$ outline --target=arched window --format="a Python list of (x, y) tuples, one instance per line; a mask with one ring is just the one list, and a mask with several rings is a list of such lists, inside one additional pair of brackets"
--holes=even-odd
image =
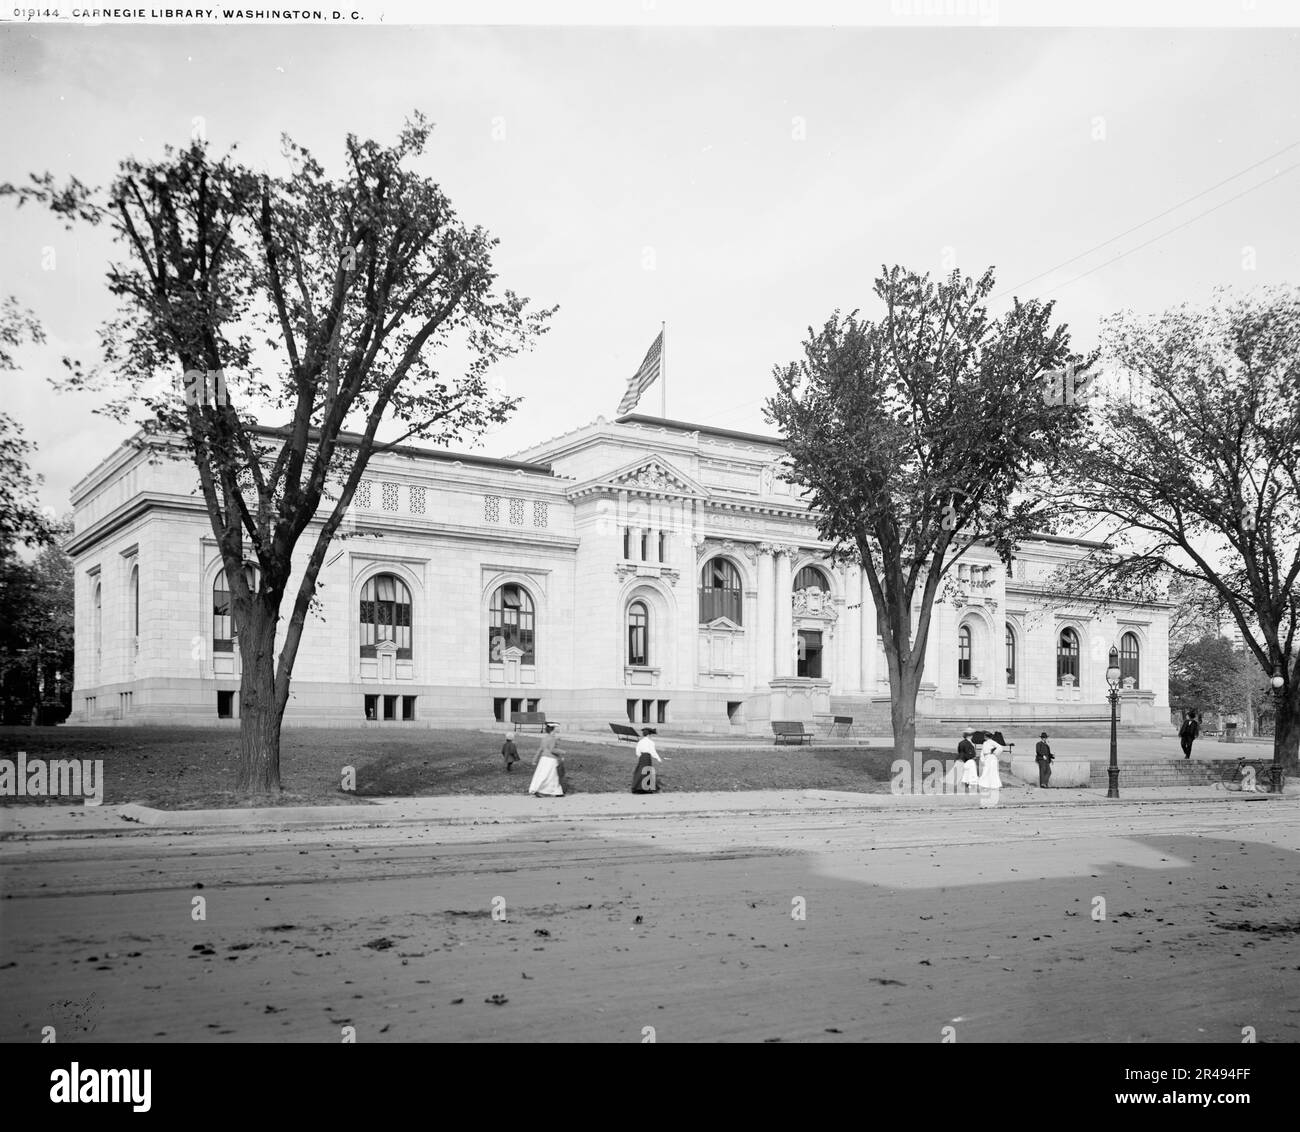
[(701, 575), (700, 604), (700, 622), (706, 624), (720, 617), (727, 618), (737, 625), (742, 624), (742, 593), (739, 572), (731, 562), (724, 558), (712, 558), (703, 568)]
[(831, 588), (827, 577), (823, 571), (814, 566), (805, 566), (799, 570), (795, 577), (792, 589), (793, 593), (808, 589), (816, 589), (828, 594)]
[[(234, 651), (234, 643), (233, 602), (224, 568), (215, 575), (213, 586), (213, 652), (230, 653)], [(244, 569), (249, 589), (256, 592), (259, 582), (259, 572), (256, 566), (246, 565)]]
[(1005, 630), (1006, 654), (1006, 684), (1011, 685), (1016, 685), (1016, 641), (1014, 631), (1008, 626)]
[(515, 584), (507, 584), (498, 588), (493, 594), (490, 607), (490, 621), (488, 633), (489, 659), (494, 663), (503, 663), (505, 649), (517, 646), (523, 653), (521, 664), (535, 665), (534, 605), (530, 595), (523, 587)]
[(128, 597), (131, 622), (131, 628), (133, 647), (133, 653), (138, 651), (139, 625), (139, 572), (138, 563), (132, 567), (130, 576)]
[(375, 658), (379, 643), (390, 641), (396, 645), (396, 658), (408, 660), (412, 658), (412, 607), (410, 591), (400, 579), (390, 574), (380, 574), (368, 580), (361, 589), (359, 614), (360, 636), (360, 657)]
[(1135, 688), (1140, 686), (1140, 674), (1139, 670), (1140, 648), (1137, 636), (1131, 632), (1127, 632), (1122, 636), (1120, 651), (1121, 682), (1126, 678), (1131, 677)]
[(101, 666), (102, 656), (102, 584), (97, 581), (94, 588), (92, 625), (93, 633), (93, 652), (95, 673), (97, 680), (102, 672)]
[(1072, 683), (1077, 686), (1079, 682), (1079, 663), (1080, 647), (1078, 633), (1073, 628), (1064, 628), (1058, 637), (1057, 662), (1057, 684), (1061, 685), (1066, 683), (1066, 677), (1072, 677)]
[(970, 627), (963, 624), (959, 629), (958, 640), (958, 673), (959, 679), (972, 679), (972, 637)]
[(631, 666), (648, 666), (648, 611), (644, 602), (636, 601), (629, 607), (628, 618), (628, 658), (627, 663)]

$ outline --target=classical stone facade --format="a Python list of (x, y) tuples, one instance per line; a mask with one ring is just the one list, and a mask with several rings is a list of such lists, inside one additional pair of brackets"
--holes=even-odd
[[(859, 569), (830, 564), (807, 509), (780, 476), (783, 448), (771, 438), (632, 415), (612, 422), (603, 418), (504, 460), (407, 448), (373, 459), (341, 538), (329, 550), (298, 658), (286, 723), (347, 726), (484, 725), (530, 708), (573, 726), (632, 719), (705, 730), (765, 731), (771, 719), (812, 719), (833, 712), (880, 718), (888, 703), (888, 678), (868, 587)], [(77, 650), (73, 722), (208, 723), (238, 718), (239, 659), (219, 555), (188, 464), (151, 462), (123, 445), (74, 488)], [(1084, 543), (1046, 537), (1025, 544), (1009, 570), (983, 547), (964, 560), (935, 613), (918, 713), (938, 720), (1091, 718), (1105, 713), (1105, 662), (1112, 643), (1125, 650), (1124, 722), (1141, 724), (1167, 718), (1167, 606), (1135, 605), (1095, 618), (1086, 606), (1046, 601), (1040, 583), (1054, 568), (1082, 554)]]

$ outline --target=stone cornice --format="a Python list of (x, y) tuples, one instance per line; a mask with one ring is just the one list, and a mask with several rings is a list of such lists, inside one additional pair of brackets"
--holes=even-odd
[[(137, 518), (152, 512), (202, 518), (204, 537), (212, 537), (205, 505), (192, 497), (137, 495), (84, 530), (73, 535), (65, 544), (65, 552), (74, 557), (84, 553)], [(444, 523), (435, 525), (425, 521), (362, 513), (357, 520), (357, 533), (351, 537), (335, 539), (332, 546), (356, 545), (367, 533), (390, 532), (397, 536), (435, 537), (518, 545), (519, 528), (497, 528)], [(559, 535), (541, 529), (529, 528), (529, 541), (537, 547), (576, 552), (581, 541), (576, 537)], [(315, 518), (308, 525), (303, 537), (323, 524), (324, 518)]]

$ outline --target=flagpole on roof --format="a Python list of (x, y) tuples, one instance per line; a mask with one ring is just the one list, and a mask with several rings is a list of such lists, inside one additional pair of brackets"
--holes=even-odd
[(660, 379), (661, 383), (661, 417), (667, 420), (666, 405), (666, 320), (661, 323)]

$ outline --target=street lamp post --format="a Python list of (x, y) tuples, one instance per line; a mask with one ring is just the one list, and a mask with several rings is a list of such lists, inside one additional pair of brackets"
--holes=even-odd
[(1111, 707), (1111, 723), (1109, 765), (1107, 770), (1109, 783), (1107, 798), (1119, 798), (1118, 782), (1119, 778), (1119, 769), (1117, 761), (1117, 717), (1121, 674), (1118, 649), (1112, 645), (1109, 654), (1109, 662), (1105, 679), (1110, 690), (1108, 696)]
[(1275, 666), (1270, 682), (1275, 696), (1273, 764), (1270, 769), (1271, 793), (1283, 793), (1283, 772), (1281, 742), (1281, 713), (1285, 681), (1279, 666)]

